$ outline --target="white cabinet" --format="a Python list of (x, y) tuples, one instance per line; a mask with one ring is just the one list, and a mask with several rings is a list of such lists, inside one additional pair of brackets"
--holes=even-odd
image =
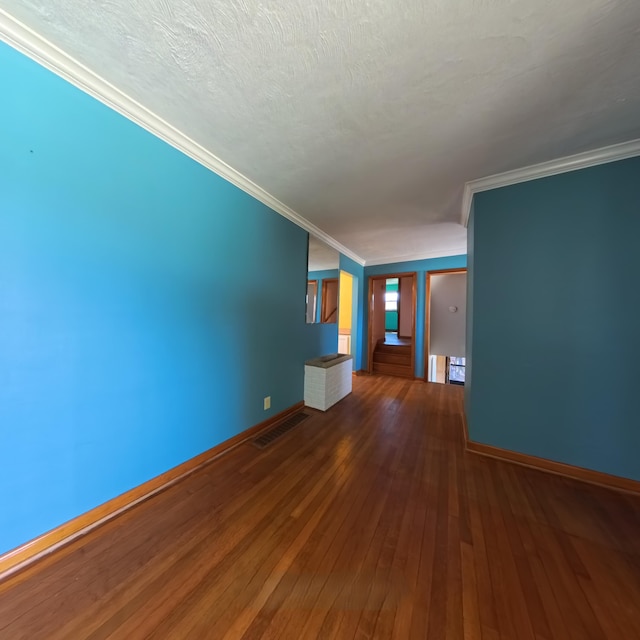
[(338, 339), (338, 352), (341, 354), (351, 354), (351, 335), (347, 334), (339, 334)]
[(304, 401), (306, 406), (325, 411), (351, 392), (352, 388), (352, 359), (351, 355), (333, 354), (332, 355), (310, 360), (305, 363), (304, 394)]

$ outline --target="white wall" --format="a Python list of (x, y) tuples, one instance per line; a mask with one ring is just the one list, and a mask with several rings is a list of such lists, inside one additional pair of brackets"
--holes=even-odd
[(380, 339), (384, 340), (385, 336), (385, 301), (386, 281), (383, 279), (373, 279), (373, 309), (371, 310), (372, 318), (372, 332), (374, 345)]
[(413, 327), (413, 297), (412, 292), (413, 276), (406, 276), (399, 279), (399, 289), (400, 293), (399, 300), (399, 319), (398, 336), (407, 338), (413, 337), (412, 333)]
[[(431, 275), (430, 344), (430, 355), (465, 357), (466, 321), (466, 273)], [(457, 307), (457, 312), (450, 312), (449, 307)]]

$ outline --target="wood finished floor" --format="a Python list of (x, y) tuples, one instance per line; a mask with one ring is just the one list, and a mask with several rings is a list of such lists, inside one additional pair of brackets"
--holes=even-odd
[(0, 584), (0, 639), (120, 639), (346, 639), (620, 640), (640, 639), (640, 499), (463, 452), (461, 421), (462, 388), (374, 376), (354, 379), (354, 393), (326, 414), (315, 413), (271, 447), (261, 451), (245, 443), (183, 481), (20, 574)]

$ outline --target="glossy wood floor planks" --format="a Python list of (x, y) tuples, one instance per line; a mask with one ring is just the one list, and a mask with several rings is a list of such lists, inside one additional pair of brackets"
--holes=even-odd
[(354, 379), (354, 393), (326, 413), (317, 413), (263, 451), (245, 443), (181, 482), (0, 584), (0, 638), (4, 640), (164, 639), (261, 640), (369, 639), (426, 640), (640, 640), (640, 498), (464, 452), (462, 432), (462, 388), (393, 378), (361, 376)]

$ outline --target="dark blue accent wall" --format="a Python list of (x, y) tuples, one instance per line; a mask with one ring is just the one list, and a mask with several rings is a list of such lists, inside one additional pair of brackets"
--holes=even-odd
[(467, 413), (471, 439), (483, 443), (640, 481), (640, 433), (637, 398), (640, 387), (640, 297), (638, 293), (640, 278), (640, 157), (475, 194), (473, 224), (469, 227), (470, 269), (472, 274), (471, 349), (472, 382), (467, 396)]
[[(0, 554), (179, 464), (303, 399), (303, 360), (325, 353), (326, 327), (305, 324), (306, 232), (189, 158), (8, 47), (0, 43), (0, 439)], [(272, 397), (272, 410), (263, 411), (263, 396)]]
[(467, 313), (466, 324), (466, 335), (465, 348), (466, 356), (465, 379), (465, 406), (469, 406), (470, 398), (470, 392), (473, 376), (473, 365), (471, 356), (473, 349), (473, 327), (474, 291), (474, 227), (475, 218), (474, 211), (474, 203), (472, 199), (468, 224), (467, 257), (467, 288), (466, 309)]

